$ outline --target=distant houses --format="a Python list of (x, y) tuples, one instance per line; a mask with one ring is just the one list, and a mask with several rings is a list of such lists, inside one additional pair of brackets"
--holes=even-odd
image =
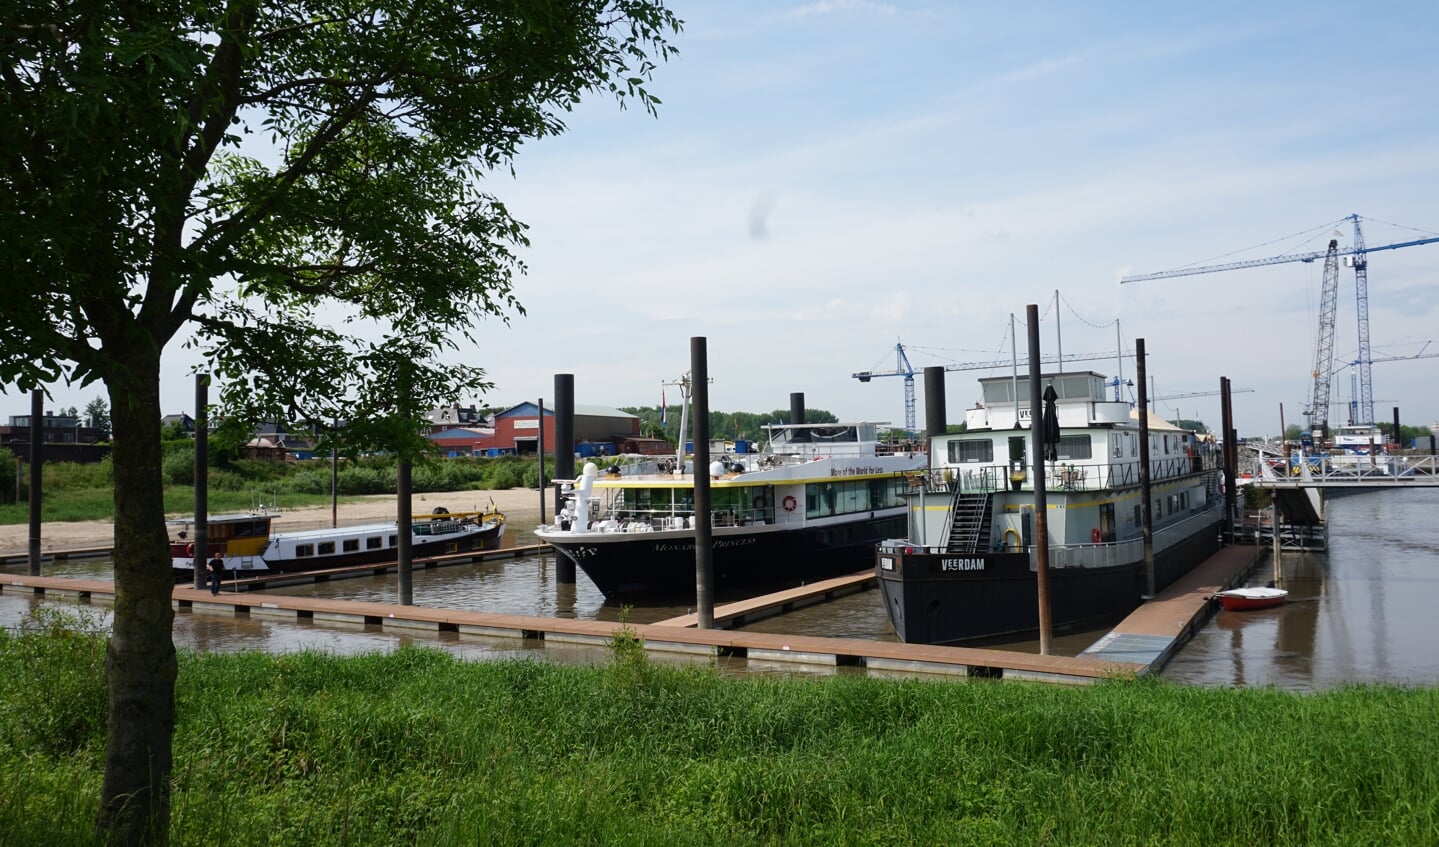
[[(102, 429), (83, 425), (79, 416), (46, 412), (41, 419), (42, 462), (98, 462), (110, 452), (109, 444), (99, 444), (102, 434)], [(7, 449), (17, 457), (28, 461), (31, 453), (31, 415), (10, 416), (8, 425), (0, 426), (0, 449)]]
[[(435, 444), (441, 457), (493, 457), (511, 455), (535, 455), (543, 447), (545, 454), (553, 454), (556, 439), (554, 409), (545, 409), (542, 417), (537, 403), (527, 401), (497, 412), (456, 403), (427, 412), (428, 436)], [(672, 449), (666, 440), (642, 437), (639, 417), (607, 406), (575, 404), (573, 437), (580, 457), (612, 455), (621, 453), (662, 454)], [(81, 425), (79, 417), (47, 413), (42, 424), (45, 446), (44, 461), (96, 462), (109, 453), (109, 444), (97, 444), (101, 430)], [(269, 421), (259, 426), (240, 452), (248, 458), (287, 461), (315, 458), (316, 436), (307, 429)], [(0, 448), (7, 448), (21, 459), (29, 459), (29, 415), (11, 416), (9, 425), (0, 427)], [(160, 426), (170, 433), (194, 437), (195, 419), (186, 413), (164, 415)]]

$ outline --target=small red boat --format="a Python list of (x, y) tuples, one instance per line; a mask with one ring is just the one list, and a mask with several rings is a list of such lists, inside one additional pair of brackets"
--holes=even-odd
[(1218, 592), (1213, 596), (1220, 601), (1223, 609), (1230, 611), (1254, 610), (1277, 606), (1284, 603), (1288, 594), (1287, 590), (1264, 587), (1238, 588)]

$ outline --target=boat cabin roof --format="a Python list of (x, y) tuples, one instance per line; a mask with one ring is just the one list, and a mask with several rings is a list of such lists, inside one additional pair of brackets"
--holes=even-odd
[(763, 428), (769, 431), (771, 442), (777, 445), (788, 444), (824, 444), (872, 442), (877, 440), (879, 428), (888, 425), (888, 422), (861, 422), (843, 423), (766, 424)]

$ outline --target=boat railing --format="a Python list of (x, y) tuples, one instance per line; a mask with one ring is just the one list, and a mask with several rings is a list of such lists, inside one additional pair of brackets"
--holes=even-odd
[[(1052, 545), (1049, 549), (1048, 563), (1050, 568), (1086, 568), (1115, 566), (1143, 559), (1143, 538), (1119, 542), (1061, 545)], [(1207, 524), (1213, 522), (1214, 513), (1222, 510), (1222, 505), (1216, 501), (1210, 507), (1180, 521), (1154, 531), (1154, 549), (1162, 549), (1170, 544), (1186, 537)], [(1031, 567), (1037, 566), (1037, 552), (1033, 547), (1030, 551)]]
[[(664, 508), (617, 508), (592, 523), (595, 528), (607, 531), (636, 532), (658, 531), (693, 528), (695, 512), (691, 509), (662, 507)], [(726, 527), (760, 525), (775, 523), (774, 507), (738, 508), (721, 507), (711, 510), (712, 527)]]

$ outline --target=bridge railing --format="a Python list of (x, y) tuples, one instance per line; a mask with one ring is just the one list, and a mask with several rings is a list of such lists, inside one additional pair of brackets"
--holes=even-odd
[(1384, 454), (1374, 455), (1311, 455), (1298, 457), (1276, 468), (1273, 463), (1259, 458), (1253, 463), (1253, 484), (1261, 487), (1290, 487), (1357, 486), (1390, 487), (1398, 486), (1439, 487), (1439, 457)]

